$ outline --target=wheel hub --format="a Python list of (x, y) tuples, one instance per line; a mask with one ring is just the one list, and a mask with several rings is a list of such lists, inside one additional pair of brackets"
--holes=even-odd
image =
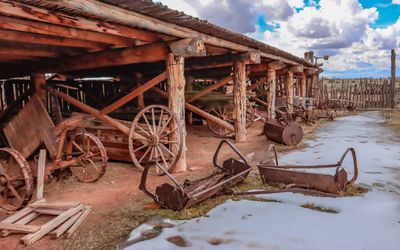
[(150, 146), (155, 146), (159, 143), (159, 139), (158, 136), (154, 135), (150, 135), (148, 139), (148, 142)]

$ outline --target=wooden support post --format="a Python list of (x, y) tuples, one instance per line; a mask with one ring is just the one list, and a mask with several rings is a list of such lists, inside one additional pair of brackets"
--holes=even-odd
[(268, 68), (267, 77), (268, 92), (267, 97), (267, 102), (268, 106), (267, 113), (267, 118), (270, 119), (274, 119), (275, 117), (275, 110), (276, 90), (276, 73), (275, 69), (271, 68)]
[(289, 70), (287, 74), (286, 83), (285, 90), (286, 88), (286, 99), (288, 111), (289, 113), (293, 113), (293, 106), (292, 106), (294, 98), (293, 93), (294, 80), (294, 76), (293, 72)]
[[(186, 139), (185, 116), (185, 94), (184, 92), (185, 88), (184, 65), (184, 57), (175, 55), (171, 53), (166, 57), (166, 62), (168, 85), (168, 97), (169, 107), (177, 116), (181, 123), (183, 136), (183, 149), (181, 157), (176, 166), (175, 171), (179, 172), (187, 170), (186, 157)], [(173, 153), (177, 153), (179, 148), (172, 148)], [(172, 134), (171, 136), (172, 138), (177, 136), (177, 134)], [(172, 130), (175, 128), (171, 128)]]
[(301, 75), (300, 90), (300, 96), (302, 97), (306, 97), (306, 91), (307, 79), (307, 75), (303, 72)]
[(46, 90), (45, 86), (46, 82), (45, 74), (43, 73), (32, 73), (30, 77), (33, 84), (34, 84), (36, 93), (39, 93), (39, 97), (46, 106)]
[(391, 106), (393, 108), (395, 108), (396, 104), (396, 99), (395, 101), (396, 95), (396, 54), (395, 49), (392, 49), (391, 52), (391, 103), (392, 101)]
[(246, 63), (238, 61), (234, 63), (234, 108), (235, 130), (235, 138), (237, 143), (242, 143), (247, 141), (246, 134), (246, 82), (247, 78), (246, 71)]
[(38, 165), (37, 178), (37, 183), (36, 200), (38, 201), (43, 199), (44, 180), (45, 175), (46, 157), (46, 150), (42, 149), (43, 150), (40, 150)]

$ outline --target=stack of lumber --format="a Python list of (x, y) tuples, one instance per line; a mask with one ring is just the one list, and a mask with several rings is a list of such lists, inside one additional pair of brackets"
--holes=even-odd
[[(78, 202), (48, 203), (44, 200), (40, 200), (28, 205), (28, 206), (12, 215), (0, 222), (0, 235), (4, 237), (12, 233), (27, 234), (20, 239), (27, 246), (32, 244), (39, 240), (47, 234), (53, 238), (57, 238), (65, 233), (68, 237), (75, 232), (78, 227), (85, 219), (91, 211), (91, 207), (83, 205)], [(27, 225), (42, 215), (51, 216), (56, 216), (43, 225)]]

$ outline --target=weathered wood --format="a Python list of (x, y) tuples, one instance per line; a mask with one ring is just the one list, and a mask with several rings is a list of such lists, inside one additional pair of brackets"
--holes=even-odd
[[(24, 157), (28, 157), (39, 147), (42, 142), (42, 134), (47, 133), (51, 136), (54, 136), (54, 125), (43, 104), (38, 95), (34, 95), (24, 107), (3, 129), (5, 135), (10, 146), (21, 153)], [(42, 133), (37, 133), (39, 128)]]
[(247, 79), (246, 70), (246, 64), (243, 62), (235, 62), (234, 67), (234, 76), (233, 78), (234, 86), (233, 90), (234, 94), (234, 108), (235, 130), (235, 139), (237, 143), (242, 143), (248, 141), (246, 136), (247, 132), (246, 125), (246, 83)]
[(307, 80), (307, 76), (304, 72), (301, 74), (300, 89), (300, 96), (302, 97), (306, 97), (306, 90)]
[(177, 55), (175, 56), (189, 57), (204, 56), (206, 55), (206, 51), (205, 47), (204, 42), (201, 38), (185, 38), (187, 39), (183, 39), (176, 41), (170, 42), (169, 45), (172, 54)]
[(59, 215), (65, 212), (67, 210), (65, 209), (57, 209), (41, 208), (35, 208), (34, 211), (41, 214), (46, 215)]
[(40, 150), (38, 165), (37, 176), (37, 182), (36, 199), (38, 200), (42, 200), (43, 198), (44, 179), (45, 175), (46, 159), (46, 150), (42, 149), (43, 150)]
[(0, 222), (0, 229), (14, 232), (23, 233), (32, 233), (36, 232), (41, 228), (40, 226), (24, 225), (15, 224)]
[(108, 47), (107, 45), (102, 43), (90, 41), (81, 40), (62, 37), (53, 36), (31, 33), (15, 31), (10, 30), (0, 29), (0, 40), (6, 41), (19, 42), (23, 41), (23, 42), (36, 44), (49, 45), (59, 46), (80, 48), (94, 50), (104, 49)]
[(2, 221), (0, 222), (5, 223), (13, 223), (19, 220), (25, 216), (33, 212), (33, 208), (27, 207), (26, 207), (21, 210), (8, 217)]
[(30, 57), (35, 57), (52, 58), (57, 57), (63, 55), (60, 53), (58, 53), (54, 51), (44, 50), (34, 49), (36, 50), (21, 48), (16, 48), (4, 46), (0, 47), (0, 55), (7, 55), (11, 57), (17, 56), (16, 57), (20, 56), (25, 57), (23, 56)]
[[(67, 15), (67, 14), (55, 11), (48, 11), (48, 10), (24, 4), (7, 2), (0, 2), (0, 13), (4, 15), (11, 15), (32, 20), (54, 24), (62, 26), (66, 26), (83, 30), (87, 30), (95, 32), (99, 34), (105, 34), (119, 36), (149, 42), (153, 42), (160, 39), (156, 33), (138, 29), (121, 25), (97, 21), (81, 17)], [(94, 34), (85, 33), (86, 37), (80, 36), (79, 39), (88, 40), (94, 39), (98, 41), (103, 40)], [(36, 29), (44, 29), (38, 25), (34, 25)], [(113, 41), (107, 40), (103, 42), (109, 43)], [(57, 33), (58, 34), (62, 33), (58, 28)], [(72, 36), (79, 36), (79, 34), (72, 34)], [(113, 39), (115, 43), (119, 40)]]
[(23, 241), (25, 245), (30, 245), (40, 239), (48, 233), (59, 226), (72, 216), (79, 212), (83, 209), (82, 205), (75, 207), (68, 210), (64, 212), (55, 218), (41, 226), (39, 230), (34, 233), (29, 234), (21, 238), (21, 241)]
[(268, 103), (267, 115), (268, 119), (274, 119), (275, 117), (275, 110), (276, 90), (276, 70), (272, 69), (274, 68), (269, 68), (267, 74), (267, 85), (268, 89), (267, 96), (267, 105)]
[[(177, 37), (181, 38), (196, 37), (202, 37), (205, 43), (215, 46), (232, 49), (241, 52), (247, 52), (253, 50), (253, 49), (237, 43), (222, 39), (184, 27), (162, 21), (158, 19), (112, 5), (94, 0), (77, 0), (73, 1), (65, 0), (52, 1), (58, 5), (58, 6), (67, 8), (78, 9), (83, 12), (92, 15), (99, 16), (111, 21), (131, 26), (134, 25), (134, 26), (150, 30)], [(279, 60), (295, 65), (300, 64), (295, 61), (272, 54), (273, 53), (260, 52), (261, 56), (275, 60)], [(278, 51), (277, 49), (270, 47), (271, 50)]]
[[(252, 51), (247, 53), (242, 53), (228, 54), (222, 55), (188, 59), (185, 68), (187, 70), (192, 70), (209, 69), (223, 67), (233, 66), (235, 61), (241, 61), (245, 62), (254, 66), (261, 62), (260, 53), (256, 51)], [(207, 53), (208, 55), (208, 50)]]
[(84, 211), (81, 211), (70, 218), (60, 226), (56, 229), (48, 234), (51, 238), (58, 238), (70, 228), (82, 215), (86, 210), (82, 210)]
[(304, 69), (304, 66), (302, 65), (295, 65), (297, 66), (293, 66), (288, 69), (290, 71), (294, 73), (303, 73)]
[(396, 54), (395, 49), (392, 49), (391, 52), (391, 90), (391, 107), (394, 108), (396, 107)]
[(146, 83), (140, 86), (125, 96), (121, 98), (112, 104), (106, 107), (100, 111), (100, 114), (108, 114), (112, 112), (121, 107), (127, 103), (145, 92), (161, 82), (167, 79), (167, 74), (166, 70)]
[(233, 75), (232, 77), (231, 75), (224, 78), (218, 82), (214, 84), (203, 89), (192, 96), (186, 101), (189, 103), (190, 103), (199, 98), (209, 93), (214, 90), (219, 88), (225, 85), (231, 81), (233, 80)]
[(72, 226), (68, 229), (67, 233), (67, 237), (71, 236), (83, 222), (87, 217), (91, 211), (92, 210), (91, 207), (87, 206), (86, 205), (84, 212)]
[(268, 63), (268, 68), (276, 71), (282, 70), (286, 65), (284, 62), (280, 61), (275, 61)]
[(57, 25), (30, 20), (26, 20), (18, 18), (0, 16), (0, 28), (4, 29), (47, 35), (57, 36), (74, 39), (77, 39), (108, 44), (111, 46), (117, 46), (124, 47), (131, 46), (135, 45), (135, 40), (130, 38), (114, 35), (109, 34), (102, 32), (102, 33), (69, 27)]
[(45, 74), (41, 73), (35, 73), (31, 74), (30, 78), (35, 88), (35, 90), (41, 101), (43, 101), (43, 103), (46, 103), (46, 100), (47, 92), (45, 87), (46, 83), (46, 79)]
[(285, 88), (286, 92), (286, 96), (287, 108), (289, 113), (293, 113), (293, 108), (294, 92), (293, 94), (294, 78), (293, 73), (292, 71), (288, 71), (287, 75)]
[[(173, 171), (181, 172), (187, 170), (186, 155), (187, 148), (186, 147), (186, 138), (185, 113), (185, 94), (184, 92), (185, 88), (184, 65), (184, 57), (175, 55), (171, 53), (166, 57), (166, 64), (168, 84), (168, 105), (170, 109), (174, 112), (180, 121), (183, 135), (183, 149), (180, 160), (177, 163)], [(174, 141), (178, 136), (178, 131), (171, 134), (171, 140)], [(178, 153), (178, 145), (173, 145), (172, 150), (171, 150), (174, 154)], [(171, 127), (171, 131), (175, 129), (174, 127)]]
[(252, 90), (256, 89), (261, 86), (265, 84), (266, 82), (266, 77), (263, 77), (249, 87), (248, 90), (252, 91)]

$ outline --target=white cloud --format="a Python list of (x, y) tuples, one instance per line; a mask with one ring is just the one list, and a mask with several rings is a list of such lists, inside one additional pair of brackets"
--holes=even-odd
[[(329, 54), (331, 57), (329, 61), (325, 63), (325, 69), (331, 71), (342, 71), (363, 68), (388, 69), (390, 61), (389, 50), (400, 46), (400, 18), (396, 23), (385, 28), (372, 28), (371, 25), (375, 23), (380, 16), (377, 8), (365, 8), (356, 0), (331, 0), (309, 1), (306, 7), (303, 0), (175, 0), (159, 0), (171, 7), (181, 10), (229, 29), (246, 34), (272, 45), (288, 51), (302, 57), (305, 51), (314, 50), (317, 55)], [(269, 29), (264, 31), (257, 24), (257, 20), (260, 16), (265, 18), (265, 23), (274, 30)], [(393, 0), (392, 4), (400, 4), (400, 0)]]

